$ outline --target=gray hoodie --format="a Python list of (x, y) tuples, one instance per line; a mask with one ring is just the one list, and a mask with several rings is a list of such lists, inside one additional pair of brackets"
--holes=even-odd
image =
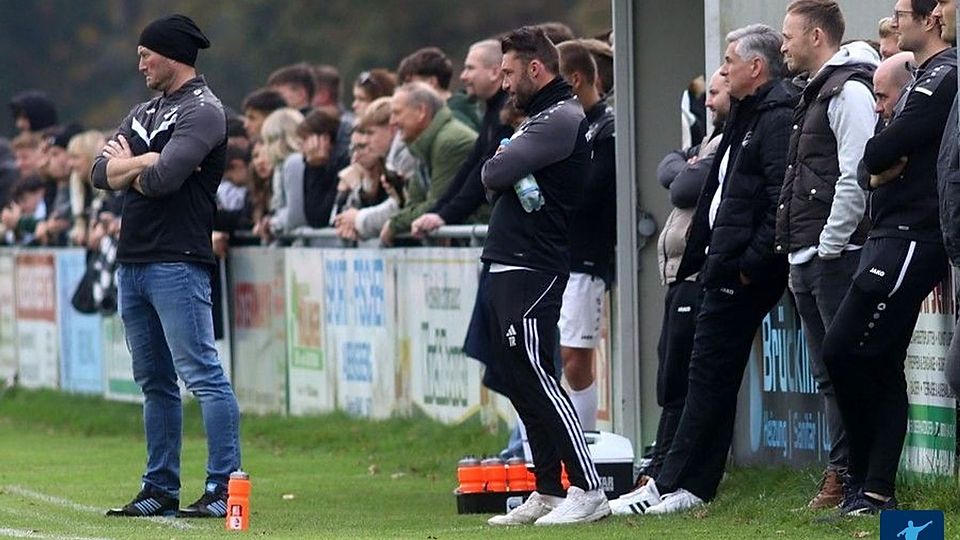
[[(873, 136), (877, 120), (875, 109), (875, 99), (870, 89), (862, 83), (852, 80), (845, 83), (841, 92), (831, 100), (828, 109), (829, 124), (838, 143), (837, 152), (840, 176), (837, 182), (829, 216), (820, 235), (818, 246), (803, 249), (789, 254), (790, 264), (802, 264), (817, 255), (823, 258), (836, 258), (844, 250), (860, 248), (848, 243), (863, 218), (866, 202), (866, 195), (857, 182), (858, 167), (867, 141)], [(868, 43), (857, 41), (843, 46), (820, 70), (833, 66), (856, 65), (870, 65), (876, 68), (880, 61), (878, 54)]]

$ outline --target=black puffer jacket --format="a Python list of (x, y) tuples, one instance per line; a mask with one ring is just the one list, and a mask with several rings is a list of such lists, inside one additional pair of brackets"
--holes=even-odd
[[(712, 167), (699, 199), (687, 246), (676, 279), (682, 280), (703, 268), (701, 277), (706, 288), (739, 287), (741, 273), (754, 282), (785, 270), (786, 257), (774, 253), (774, 235), (777, 203), (784, 178), (787, 152), (797, 91), (790, 83), (777, 79), (762, 86), (752, 95), (740, 100), (732, 100), (730, 115)], [(722, 195), (712, 230), (709, 223), (709, 208), (719, 186), (718, 173), (728, 148), (730, 150)]]

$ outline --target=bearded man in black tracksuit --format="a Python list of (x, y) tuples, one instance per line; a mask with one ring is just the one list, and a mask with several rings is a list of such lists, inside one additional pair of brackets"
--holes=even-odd
[(780, 79), (783, 61), (780, 51), (782, 40), (780, 34), (766, 25), (753, 25), (731, 32), (721, 73), (728, 81), (732, 105), (730, 115), (694, 215), (688, 241), (677, 275), (679, 281), (699, 271), (704, 290), (696, 325), (684, 408), (672, 443), (658, 475), (632, 494), (632, 505), (637, 513), (668, 514), (700, 506), (715, 496), (731, 444), (738, 391), (756, 332), (763, 318), (786, 290), (787, 258), (774, 252), (776, 205), (783, 183), (796, 89)]
[(872, 190), (868, 210), (874, 226), (863, 249), (857, 273), (824, 339), (823, 358), (834, 384), (838, 404), (849, 441), (849, 495), (845, 495), (842, 514), (873, 514), (898, 507), (894, 494), (896, 474), (906, 432), (908, 407), (904, 362), (922, 302), (946, 275), (947, 261), (940, 229), (937, 186), (937, 158), (946, 120), (957, 92), (956, 51), (940, 38), (940, 26), (932, 12), (937, 2), (926, 0), (913, 2), (914, 11), (906, 11), (911, 2), (897, 4), (901, 47), (913, 52), (919, 65), (914, 81), (905, 88), (892, 122), (868, 142), (863, 156), (861, 186)]
[[(483, 166), (481, 180), (493, 198), (493, 210), (481, 259), (489, 266), (489, 333), (508, 395), (526, 427), (536, 472), (536, 490), (522, 505), (505, 515), (490, 518), (489, 525), (516, 525), (532, 523), (546, 525), (591, 522), (611, 513), (572, 403), (554, 374), (553, 357), (561, 300), (569, 271), (568, 224), (590, 166), (590, 145), (586, 138), (587, 124), (581, 105), (575, 99), (568, 84), (559, 77), (559, 52), (540, 28), (524, 27), (502, 38), (504, 88), (529, 119), (516, 129), (509, 145), (502, 146)], [(531, 173), (538, 184), (543, 205), (525, 209), (513, 187)], [(565, 493), (561, 484), (561, 462), (565, 465), (571, 486)]]

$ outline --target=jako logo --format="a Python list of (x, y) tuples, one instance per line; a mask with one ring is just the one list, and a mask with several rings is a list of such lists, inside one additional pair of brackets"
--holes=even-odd
[(925, 510), (923, 511), (882, 511), (880, 518), (880, 540), (942, 540), (944, 536), (944, 512), (937, 510)]
[(885, 276), (885, 272), (879, 269), (874, 267), (869, 270), (869, 273), (873, 274), (879, 277), (883, 277)]

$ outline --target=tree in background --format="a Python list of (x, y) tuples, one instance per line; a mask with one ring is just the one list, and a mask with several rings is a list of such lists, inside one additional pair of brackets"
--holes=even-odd
[[(127, 105), (150, 96), (140, 77), (130, 75), (130, 65), (135, 64), (138, 29), (157, 16), (175, 11), (191, 15), (204, 28), (213, 44), (197, 65), (226, 105), (237, 108), (244, 94), (264, 84), (268, 74), (277, 67), (300, 61), (334, 65), (341, 70), (344, 92), (349, 92), (349, 84), (361, 70), (380, 65), (394, 69), (403, 56), (426, 44), (438, 46), (459, 63), (471, 43), (525, 24), (554, 20), (566, 23), (581, 35), (591, 36), (611, 27), (610, 3), (591, 0), (292, 0), (288, 1), (258, 0), (207, 2), (196, 0), (172, 0), (164, 3), (129, 0), (36, 0), (29, 2), (0, 2), (0, 103), (6, 104), (14, 93), (27, 88), (45, 89), (58, 104), (61, 119), (77, 119), (89, 126), (112, 129), (114, 120), (127, 112)], [(14, 129), (9, 114), (0, 114), (0, 135), (11, 135)]]

